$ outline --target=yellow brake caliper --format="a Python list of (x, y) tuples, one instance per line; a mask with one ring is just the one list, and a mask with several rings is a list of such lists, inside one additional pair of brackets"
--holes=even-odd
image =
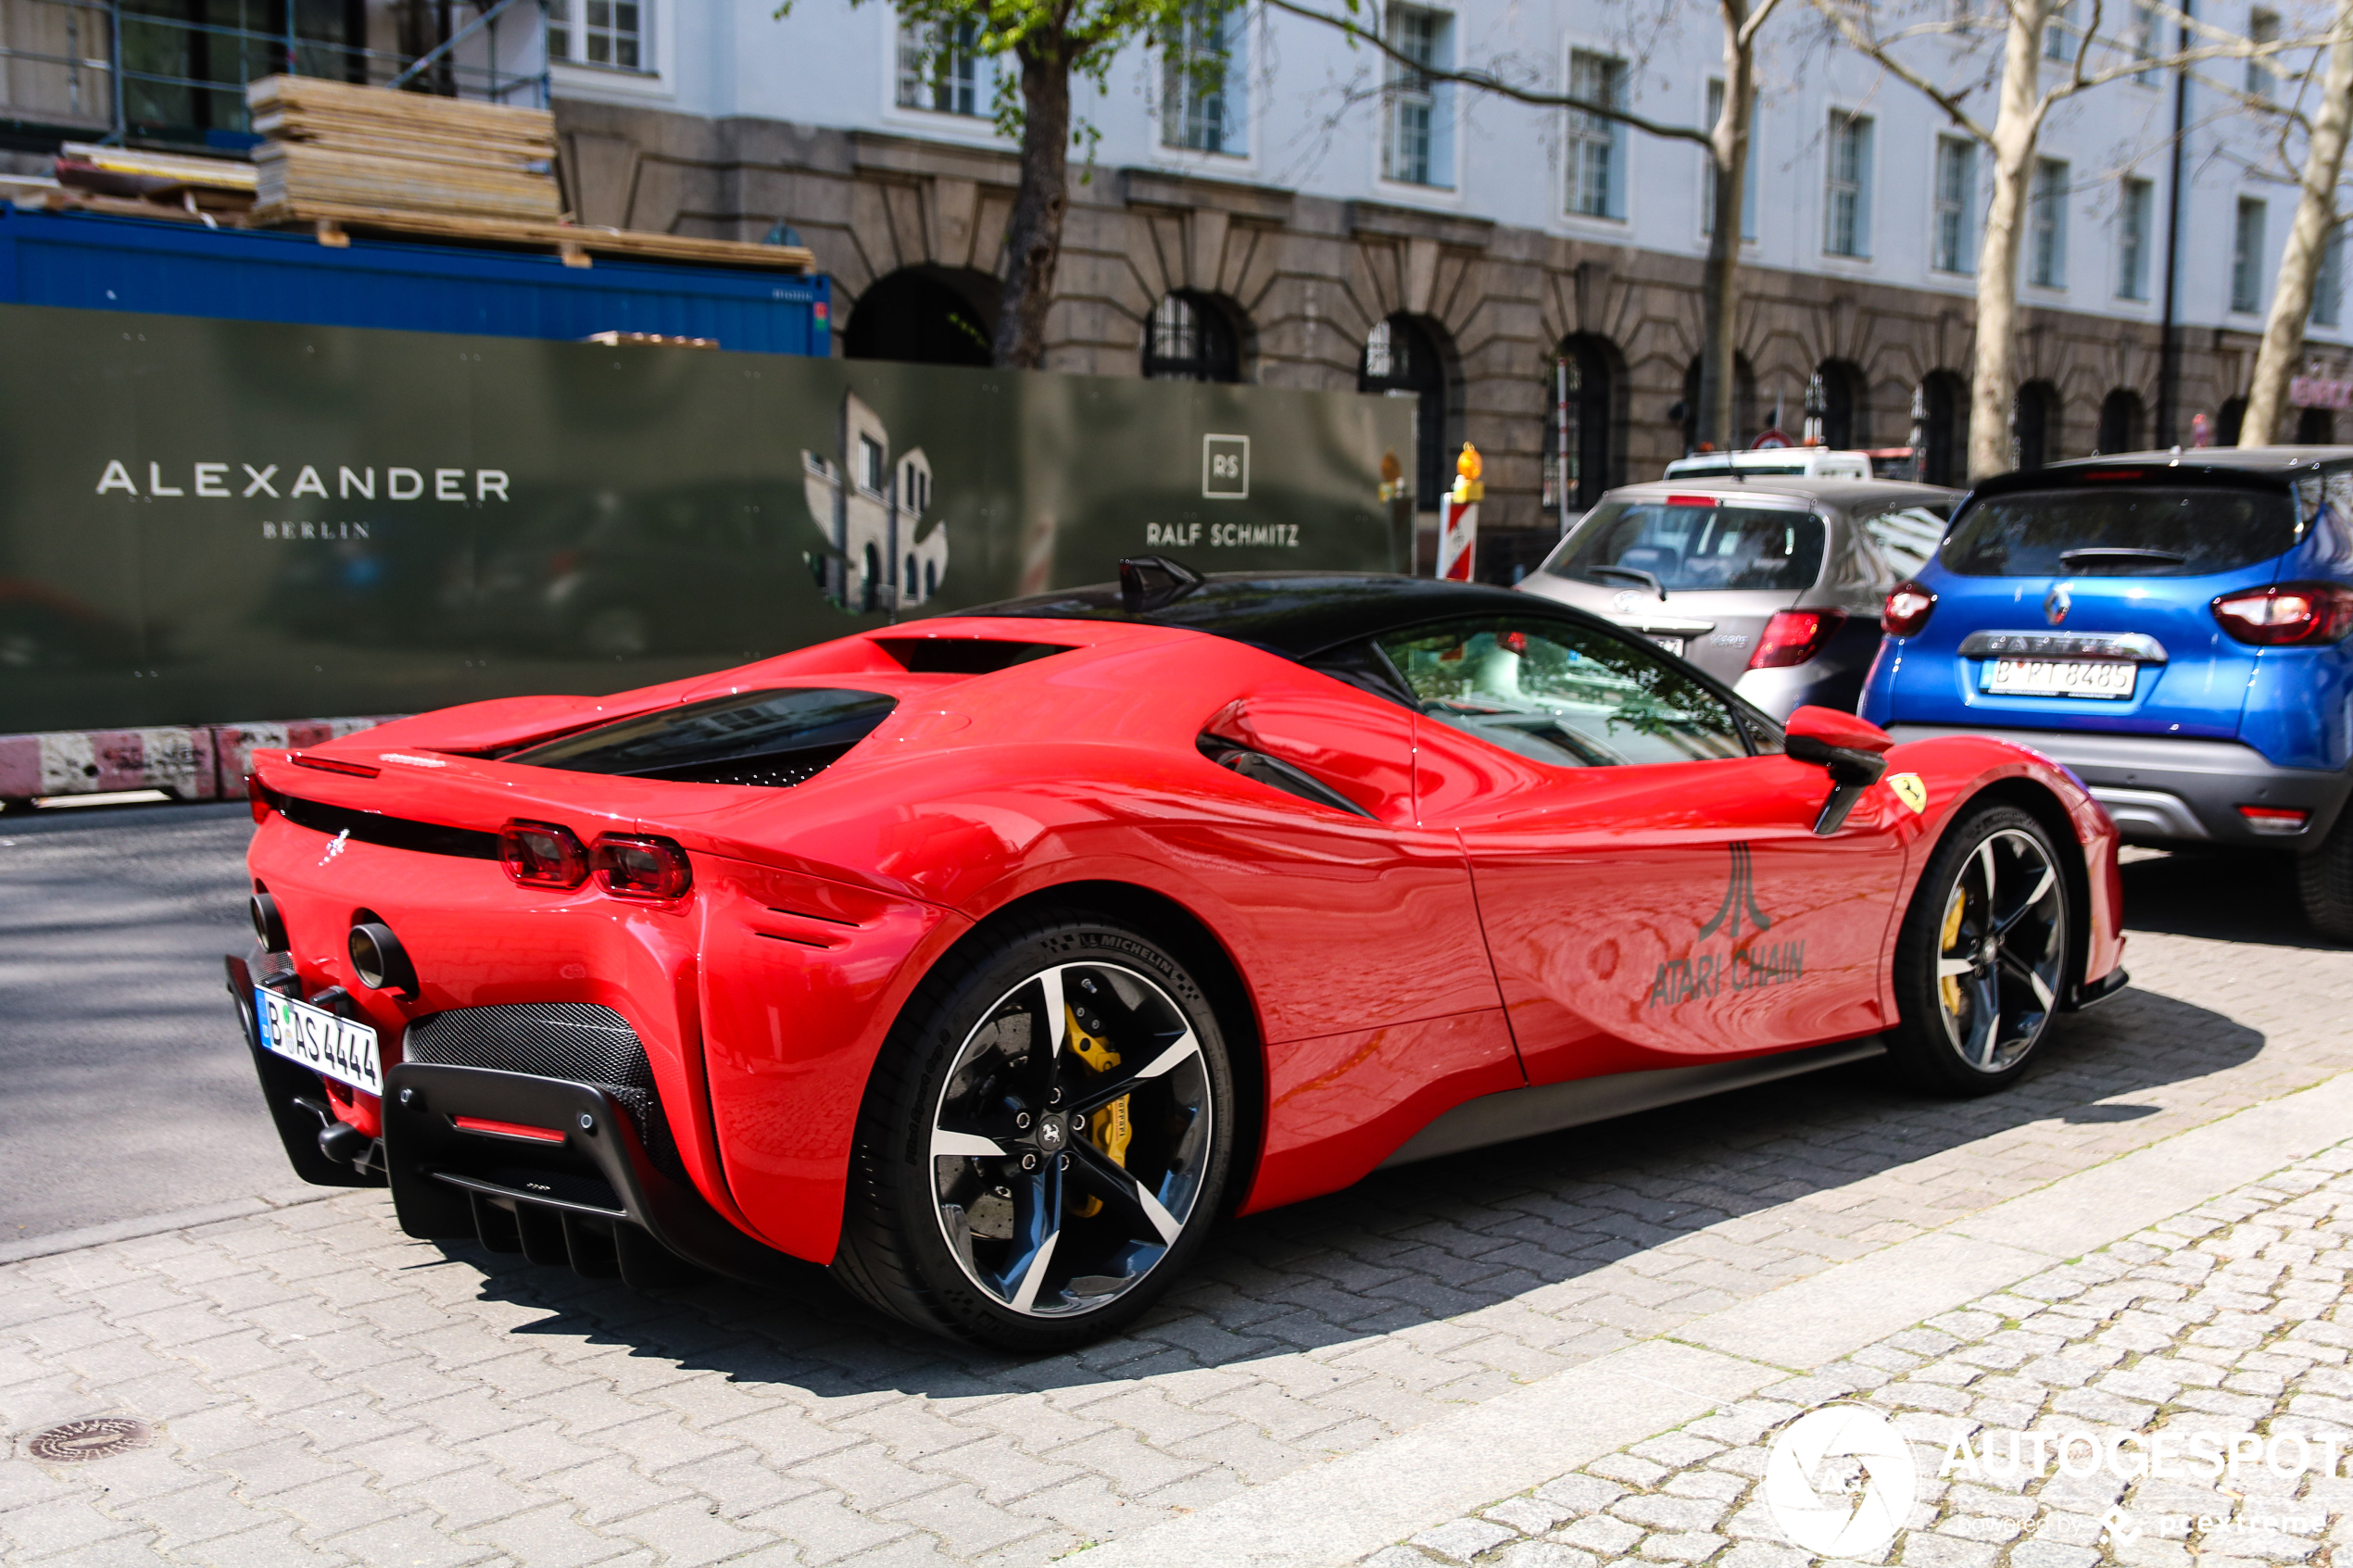
[[(1115, 1164), (1124, 1168), (1126, 1153), (1132, 1136), (1128, 1110), (1129, 1097), (1124, 1095), (1093, 1115), (1084, 1135)], [(1092, 1072), (1100, 1074), (1119, 1065), (1123, 1058), (1101, 1037), (1088, 1034), (1077, 1020), (1074, 1010), (1066, 1010), (1066, 1026), (1071, 1051)], [(1089, 1197), (1071, 1205), (1074, 1212), (1085, 1218), (1100, 1212), (1103, 1205), (1101, 1198)]]
[[(1953, 894), (1941, 935), (1939, 951), (1940, 957), (1952, 957), (1951, 949), (1959, 938), (1966, 905), (1965, 892), (1957, 885)], [(1957, 976), (1946, 975), (1939, 979), (1941, 997), (1948, 1014), (1957, 1018), (1962, 1009), (1962, 992)]]

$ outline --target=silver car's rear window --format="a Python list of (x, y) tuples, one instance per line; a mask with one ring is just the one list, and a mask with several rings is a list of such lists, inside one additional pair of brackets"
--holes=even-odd
[(1667, 500), (1609, 501), (1592, 510), (1540, 570), (1558, 577), (1609, 585), (1636, 586), (1651, 581), (1666, 591), (1766, 590), (1798, 591), (1813, 586), (1821, 573), (1827, 530), (1820, 516), (1801, 510), (1684, 502), (1671, 497)]

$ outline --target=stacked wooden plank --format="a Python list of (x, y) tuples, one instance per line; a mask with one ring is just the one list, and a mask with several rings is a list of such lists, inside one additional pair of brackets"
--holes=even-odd
[(414, 215), (553, 222), (561, 216), (561, 197), (554, 171), (556, 146), (551, 112), (361, 86), (319, 78), (280, 75), (251, 83), (246, 94), (255, 130), (266, 139), (254, 152), (260, 208), (328, 207)]
[(555, 172), (556, 143), (550, 112), (352, 85), (318, 78), (276, 76), (252, 83), (246, 91), (255, 130), (267, 139), (255, 150), (258, 203), (245, 220), (252, 227), (309, 226), (324, 245), (348, 245), (348, 232), (553, 250), (569, 265), (590, 266), (593, 254), (681, 263), (813, 271), (814, 257), (808, 249), (686, 235), (574, 226), (563, 212)]

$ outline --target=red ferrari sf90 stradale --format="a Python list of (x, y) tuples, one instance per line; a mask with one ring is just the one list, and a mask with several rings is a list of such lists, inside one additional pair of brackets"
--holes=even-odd
[(1590, 614), (1505, 591), (1376, 576), (1210, 577), (1149, 557), (1123, 564), (1121, 583), (869, 632), (719, 674), (612, 696), (503, 699), (429, 714), (257, 764), (250, 865), (258, 952), (228, 966), (269, 1105), (296, 1171), (314, 1183), (390, 1185), (403, 1228), (646, 1284), (704, 1269), (756, 1281), (809, 1259), (875, 1305), (932, 1330), (1019, 1350), (1068, 1346), (1130, 1320), (1182, 1270), (1215, 1220), (1340, 1189), (1374, 1170), (1884, 1052), (1923, 1086), (1963, 1095), (1996, 1089), (2025, 1072), (2054, 1018), (2122, 985), (2115, 829), (2070, 774), (2019, 746), (1959, 736), (1899, 746), (1855, 717), (1806, 708), (1780, 727), (1677, 658)]

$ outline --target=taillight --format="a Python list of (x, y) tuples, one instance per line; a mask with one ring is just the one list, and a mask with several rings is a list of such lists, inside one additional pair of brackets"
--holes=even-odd
[(1898, 584), (1890, 594), (1883, 608), (1882, 627), (1888, 634), (1905, 638), (1915, 635), (1925, 626), (1937, 602), (1935, 593), (1914, 581), (1907, 581)]
[(500, 859), (510, 878), (520, 885), (568, 890), (579, 887), (588, 879), (587, 856), (576, 835), (560, 824), (512, 820), (500, 833)]
[(2304, 583), (2281, 584), (2215, 598), (2210, 608), (2221, 627), (2236, 640), (2263, 646), (2335, 643), (2353, 632), (2353, 590), (2338, 584)]
[(1835, 609), (1785, 610), (1773, 614), (1759, 639), (1748, 667), (1752, 669), (1783, 668), (1804, 664), (1818, 654), (1847, 619), (1844, 612)]
[(2273, 808), (2251, 805), (2240, 805), (2235, 809), (2253, 833), (2269, 835), (2290, 835), (2303, 833), (2309, 818), (2309, 811), (2297, 809)]
[(667, 839), (608, 834), (598, 837), (589, 852), (589, 864), (601, 889), (615, 897), (664, 901), (683, 897), (692, 885), (691, 867), (684, 849)]
[(269, 792), (259, 780), (258, 774), (248, 773), (245, 779), (251, 817), (256, 825), (266, 822), (273, 808)]

